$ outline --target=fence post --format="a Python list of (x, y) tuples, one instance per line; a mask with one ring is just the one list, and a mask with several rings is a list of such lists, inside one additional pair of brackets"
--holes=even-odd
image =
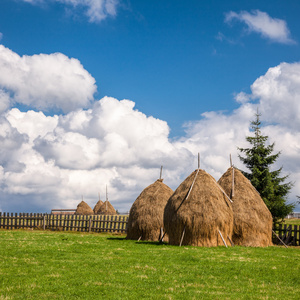
[(91, 232), (92, 218), (90, 215), (89, 220), (89, 232)]
[(43, 215), (43, 229), (45, 232), (46, 224), (46, 217), (47, 216)]

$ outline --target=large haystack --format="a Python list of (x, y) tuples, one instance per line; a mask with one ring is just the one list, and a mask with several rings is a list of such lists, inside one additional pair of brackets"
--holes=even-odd
[[(262, 247), (272, 245), (272, 217), (270, 212), (259, 194), (246, 177), (238, 170), (231, 167), (226, 172), (218, 181), (219, 185), (223, 188), (227, 195), (231, 197), (233, 201), (232, 205), (234, 220), (233, 235), (232, 237), (234, 244), (246, 246)], [(232, 180), (234, 174), (234, 186), (232, 191)]]
[(76, 211), (75, 212), (76, 215), (93, 215), (94, 213), (92, 209), (86, 202), (82, 201), (78, 204)]
[[(179, 245), (184, 231), (184, 236), (181, 245), (206, 246), (213, 246), (224, 245), (220, 233), (220, 231), (227, 245), (230, 245), (230, 239), (232, 235), (233, 221), (233, 216), (231, 204), (225, 195), (220, 189), (214, 178), (203, 170), (199, 169), (190, 174), (180, 185), (176, 190), (167, 203), (164, 213), (164, 223), (166, 231), (169, 236), (169, 243), (173, 245)], [(192, 183), (193, 186), (189, 194)]]
[[(163, 229), (163, 221), (164, 209), (168, 200), (173, 193), (172, 189), (163, 183), (163, 179), (159, 179), (143, 190), (133, 204), (130, 210), (128, 222), (127, 233), (127, 239), (131, 239), (136, 240), (140, 238), (143, 240), (157, 241), (160, 237), (161, 233), (161, 229)], [(165, 241), (167, 238), (165, 235)]]
[(96, 214), (97, 214), (98, 211), (103, 203), (103, 200), (102, 202), (99, 198), (99, 200), (94, 207), (93, 211), (95, 215)]
[(97, 214), (106, 215), (115, 215), (117, 214), (116, 211), (112, 205), (107, 199), (99, 208), (97, 212)]

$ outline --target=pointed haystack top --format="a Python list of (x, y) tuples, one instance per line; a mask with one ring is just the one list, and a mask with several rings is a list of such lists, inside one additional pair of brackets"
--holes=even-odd
[(112, 205), (107, 199), (99, 208), (97, 212), (97, 214), (108, 215), (113, 215), (117, 214), (116, 211)]
[[(232, 198), (233, 202), (232, 204), (234, 220), (233, 237), (233, 242), (238, 245), (260, 247), (272, 245), (272, 216), (259, 194), (248, 179), (237, 169), (231, 167), (226, 172), (219, 180), (218, 182), (227, 194)], [(231, 195), (234, 187), (234, 197)]]
[(224, 245), (219, 232), (220, 231), (227, 244), (231, 243), (228, 239), (232, 236), (233, 218), (231, 204), (225, 195), (221, 190), (214, 178), (203, 170), (199, 169), (189, 175), (178, 187), (167, 203), (164, 214), (164, 223), (166, 231), (169, 236), (169, 243), (173, 245), (179, 245), (181, 240), (183, 245), (204, 246), (213, 246)]
[(96, 213), (97, 215), (97, 213), (99, 209), (103, 203), (103, 201), (99, 200), (94, 207), (93, 211), (95, 215)]
[(158, 179), (152, 184), (145, 188), (138, 197), (133, 204), (130, 210), (128, 222), (127, 233), (127, 239), (132, 239), (136, 240), (140, 238), (144, 240), (158, 241), (161, 233), (161, 229), (163, 229), (163, 219), (164, 209), (167, 202), (169, 198), (173, 193), (172, 189), (163, 183), (163, 179)]
[(75, 214), (80, 215), (93, 215), (94, 213), (90, 206), (86, 203), (86, 202), (82, 201), (78, 204), (76, 211), (75, 210)]

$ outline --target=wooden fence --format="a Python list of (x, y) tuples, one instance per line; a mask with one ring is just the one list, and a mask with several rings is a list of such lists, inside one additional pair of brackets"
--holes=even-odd
[[(126, 233), (128, 220), (128, 215), (82, 215), (58, 215), (52, 214), (20, 213), (0, 213), (0, 229), (26, 229), (30, 228), (34, 229), (68, 231), (99, 232), (115, 232)], [(293, 225), (279, 224), (273, 229), (275, 232), (284, 243), (288, 245), (300, 246), (300, 225)], [(277, 237), (273, 233), (273, 241), (276, 245), (281, 243)]]
[[(299, 246), (300, 246), (300, 225), (294, 225), (280, 224), (273, 228), (275, 232), (279, 237), (286, 245)], [(275, 235), (273, 233), (273, 243), (277, 244), (281, 243)]]
[(48, 230), (71, 231), (98, 232), (116, 232), (125, 233), (127, 230), (128, 216), (112, 215), (57, 215), (53, 214), (19, 213), (0, 213), (0, 229), (23, 229), (27, 228)]

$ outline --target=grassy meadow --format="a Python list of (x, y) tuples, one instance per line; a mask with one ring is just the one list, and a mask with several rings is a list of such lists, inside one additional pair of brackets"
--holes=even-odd
[(298, 218), (294, 218), (290, 219), (284, 219), (284, 220), (283, 224), (292, 225), (300, 225), (300, 219)]
[(184, 246), (180, 247), (150, 242), (141, 242), (126, 240), (124, 235), (114, 235), (65, 232), (14, 230), (0, 230), (0, 299), (138, 299), (294, 299), (299, 299), (300, 291), (300, 248), (292, 247), (287, 249), (279, 246), (264, 248), (226, 247), (206, 248)]

